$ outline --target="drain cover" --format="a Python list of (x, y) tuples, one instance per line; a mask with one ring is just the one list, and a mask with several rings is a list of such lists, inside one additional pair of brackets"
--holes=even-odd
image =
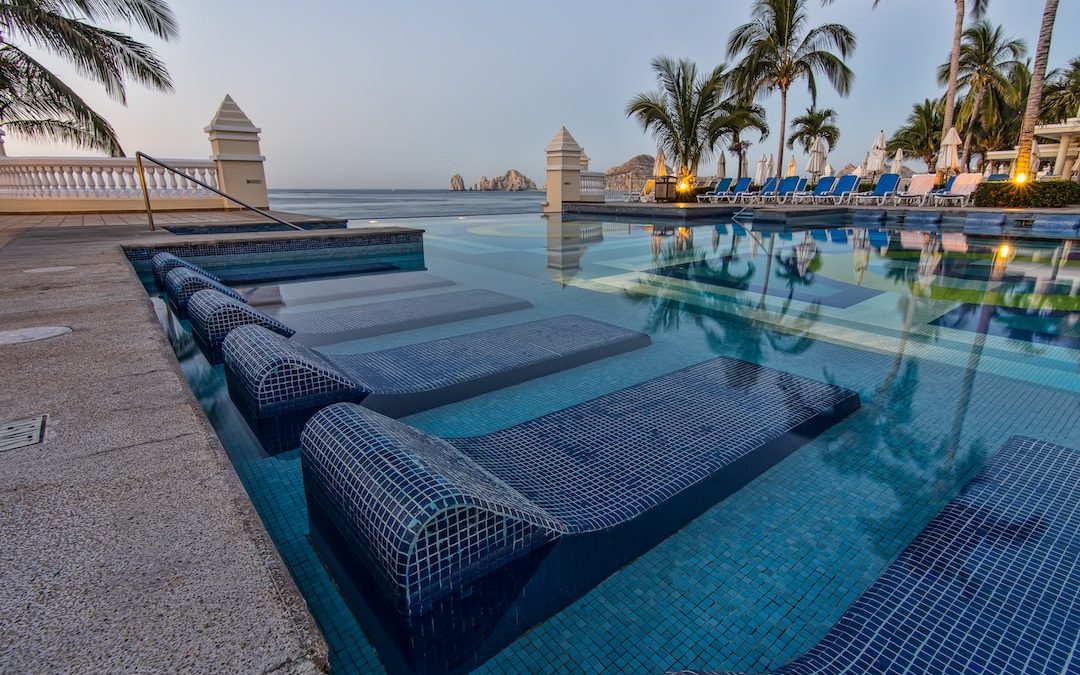
[(42, 415), (32, 418), (0, 423), (0, 452), (11, 450), (41, 443), (44, 437), (47, 415)]
[(72, 266), (59, 266), (55, 267), (46, 267), (29, 269), (22, 271), (25, 273), (30, 273), (34, 274), (43, 273), (50, 273), (66, 271), (74, 269), (76, 268)]
[(18, 344), (23, 343), (47, 339), (67, 334), (73, 330), (69, 327), (63, 326), (46, 326), (44, 327), (34, 327), (0, 331), (0, 345)]

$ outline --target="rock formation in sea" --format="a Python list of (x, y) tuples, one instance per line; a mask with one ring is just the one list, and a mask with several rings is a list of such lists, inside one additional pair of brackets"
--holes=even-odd
[(645, 154), (636, 156), (617, 166), (606, 169), (605, 189), (612, 192), (640, 191), (646, 181), (653, 177), (655, 157)]
[(477, 184), (477, 189), (483, 191), (487, 191), (491, 190), (491, 183), (489, 179), (485, 176), (481, 176)]
[(510, 169), (502, 177), (496, 177), (491, 180), (489, 189), (495, 191), (533, 191), (538, 190), (535, 182), (515, 169)]
[(460, 174), (456, 174), (450, 178), (449, 191), (464, 191), (465, 187), (463, 178)]

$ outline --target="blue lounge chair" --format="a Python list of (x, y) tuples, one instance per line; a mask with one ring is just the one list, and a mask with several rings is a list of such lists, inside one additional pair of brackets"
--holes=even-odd
[(875, 229), (868, 231), (868, 240), (872, 246), (879, 249), (882, 248), (888, 248), (890, 240), (888, 231)]
[(736, 197), (731, 201), (736, 202), (744, 201), (749, 202), (756, 201), (762, 197), (776, 192), (776, 178), (768, 178), (760, 190), (755, 192), (747, 191)]
[(739, 196), (745, 193), (749, 188), (751, 184), (751, 177), (744, 177), (739, 179), (731, 189), (727, 193), (713, 195), (710, 201), (717, 202), (724, 200), (731, 202), (735, 201)]
[(832, 193), (818, 198), (822, 203), (831, 199), (836, 204), (840, 204), (849, 198), (851, 194), (857, 190), (860, 177), (853, 175), (846, 175), (841, 177), (837, 180)]
[(770, 201), (774, 201), (778, 203), (782, 203), (792, 195), (799, 191), (800, 187), (805, 188), (805, 180), (796, 176), (790, 176), (782, 179), (773, 193), (769, 194), (764, 194), (759, 198), (761, 202)]
[(974, 192), (983, 179), (982, 173), (965, 173), (959, 175), (953, 183), (945, 192), (932, 194), (932, 198), (935, 205), (954, 204), (958, 206), (966, 206), (973, 200)]
[(828, 230), (829, 237), (834, 244), (844, 244), (848, 243), (847, 232), (845, 229), (836, 228)]
[(711, 192), (704, 193), (697, 196), (697, 200), (699, 203), (710, 202), (714, 201), (714, 198), (721, 196), (727, 193), (733, 180), (732, 178), (723, 178), (718, 183), (715, 189)]
[(926, 201), (932, 201), (934, 197), (950, 192), (955, 182), (957, 175), (952, 175), (947, 180), (944, 187), (933, 190), (928, 194)]
[(849, 199), (850, 203), (855, 204), (860, 204), (864, 202), (871, 202), (880, 205), (884, 205), (889, 198), (894, 194), (899, 183), (900, 178), (899, 174), (890, 174), (882, 174), (876, 185), (872, 191), (852, 194)]
[(820, 178), (812, 191), (798, 191), (792, 195), (790, 201), (793, 203), (802, 203), (803, 201), (814, 202), (819, 198), (830, 195), (836, 182), (836, 178), (832, 176)]
[(814, 229), (810, 231), (811, 237), (814, 241), (821, 242), (823, 243), (828, 242), (828, 235), (826, 230), (822, 229)]

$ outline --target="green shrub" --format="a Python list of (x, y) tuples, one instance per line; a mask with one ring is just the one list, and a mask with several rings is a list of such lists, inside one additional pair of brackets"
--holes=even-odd
[(981, 207), (1024, 208), (1057, 208), (1080, 204), (1080, 183), (1066, 180), (1049, 180), (1019, 184), (1011, 182), (984, 182), (979, 185), (974, 196), (974, 206)]

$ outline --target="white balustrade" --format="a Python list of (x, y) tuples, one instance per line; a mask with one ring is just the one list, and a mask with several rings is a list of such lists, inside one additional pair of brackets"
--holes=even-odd
[[(0, 157), (0, 197), (58, 199), (83, 198), (128, 199), (142, 195), (135, 158), (16, 158)], [(214, 193), (157, 165), (143, 161), (148, 190), (151, 197), (188, 198), (214, 198)], [(178, 170), (216, 188), (218, 183), (215, 162), (208, 160), (163, 160)]]
[(606, 177), (604, 173), (600, 172), (581, 171), (580, 176), (580, 193), (582, 201), (601, 202), (605, 200), (605, 185)]

